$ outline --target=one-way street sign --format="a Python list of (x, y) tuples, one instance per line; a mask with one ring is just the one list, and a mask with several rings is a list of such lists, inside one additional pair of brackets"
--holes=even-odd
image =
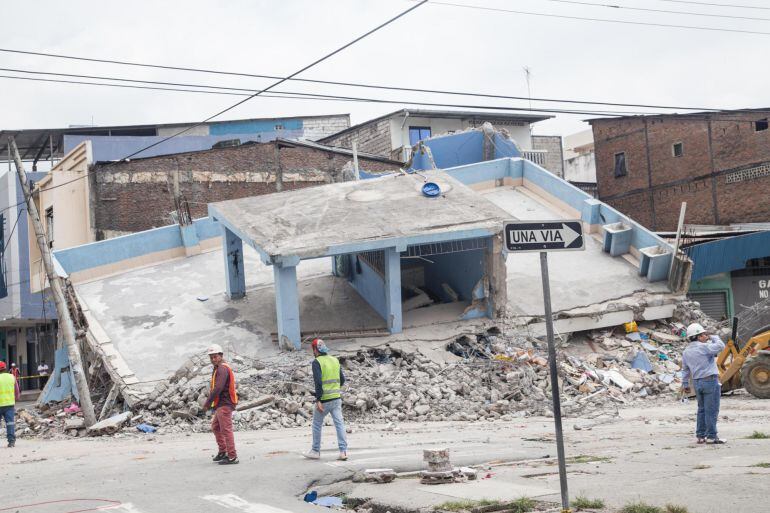
[(542, 251), (577, 250), (584, 250), (584, 241), (581, 221), (577, 220), (567, 221), (519, 221), (505, 222), (504, 231), (505, 245), (508, 252)]

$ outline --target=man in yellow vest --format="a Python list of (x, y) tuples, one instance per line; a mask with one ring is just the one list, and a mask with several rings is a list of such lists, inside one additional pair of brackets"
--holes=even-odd
[(4, 419), (6, 426), (6, 431), (8, 443), (8, 447), (11, 448), (15, 446), (15, 404), (20, 396), (20, 390), (15, 377), (8, 372), (5, 362), (0, 361), (0, 419)]
[(313, 438), (312, 449), (303, 455), (309, 459), (320, 459), (320, 450), (323, 422), (326, 415), (331, 414), (336, 431), (339, 450), (339, 460), (347, 460), (347, 446), (346, 433), (342, 411), (341, 388), (345, 382), (345, 378), (340, 366), (338, 359), (328, 354), (328, 348), (321, 339), (313, 339), (312, 348), (315, 359), (312, 364), (315, 389), (316, 405), (313, 413), (312, 432)]

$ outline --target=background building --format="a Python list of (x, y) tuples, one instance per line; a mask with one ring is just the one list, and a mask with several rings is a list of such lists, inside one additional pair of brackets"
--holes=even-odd
[(654, 230), (670, 231), (676, 229), (681, 202), (687, 201), (687, 224), (718, 225), (770, 221), (770, 204), (765, 200), (770, 186), (770, 131), (768, 127), (769, 109), (710, 112), (680, 115), (639, 116), (590, 120), (593, 130), (599, 198)]
[(586, 130), (564, 137), (564, 179), (590, 193), (596, 196), (596, 166), (593, 133), (591, 130)]
[(214, 144), (237, 140), (241, 143), (250, 142), (268, 142), (278, 138), (316, 140), (350, 127), (350, 114), (334, 114), (332, 115), (264, 118), (208, 122), (198, 125), (193, 123), (117, 126), (75, 126), (57, 129), (0, 130), (0, 162), (10, 158), (7, 143), (8, 136), (14, 136), (23, 162), (30, 162), (32, 170), (37, 170), (38, 163), (48, 162), (46, 170), (85, 140), (92, 141), (92, 153), (95, 161), (105, 161), (118, 160), (187, 129), (185, 133), (139, 153), (134, 157), (146, 157), (210, 149)]
[[(52, 302), (46, 300), (41, 292), (33, 293), (30, 286), (30, 271), (40, 272), (41, 260), (30, 261), (28, 238), (29, 229), (23, 195), (17, 175), (14, 170), (3, 173), (0, 177), (0, 360), (17, 364), (23, 376), (35, 375), (41, 358), (52, 366), (55, 346), (56, 312)], [(22, 380), (23, 389), (37, 387), (37, 380)], [(29, 181), (35, 181), (43, 178), (46, 173), (29, 173)]]
[(402, 109), (343, 130), (318, 141), (330, 145), (351, 148), (353, 141), (357, 141), (358, 149), (364, 151), (407, 162), (411, 156), (412, 147), (420, 141), (439, 135), (450, 134), (473, 128), (480, 128), (486, 121), (498, 129), (505, 129), (520, 148), (525, 158), (545, 168), (558, 176), (562, 176), (563, 170), (561, 136), (532, 136), (532, 125), (537, 122), (552, 118), (554, 116), (501, 113), (495, 112), (422, 110), (420, 109)]

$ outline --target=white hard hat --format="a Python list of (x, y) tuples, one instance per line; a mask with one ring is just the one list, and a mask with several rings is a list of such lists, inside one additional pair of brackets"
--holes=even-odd
[(698, 323), (693, 323), (688, 326), (686, 333), (688, 338), (691, 338), (706, 332), (706, 331), (702, 325)]
[(221, 346), (217, 344), (212, 344), (212, 345), (208, 347), (206, 351), (208, 355), (224, 353), (224, 352)]

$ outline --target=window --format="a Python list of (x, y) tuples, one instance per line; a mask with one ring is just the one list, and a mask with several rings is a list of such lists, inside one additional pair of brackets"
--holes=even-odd
[(768, 130), (768, 120), (769, 119), (766, 118), (758, 120), (754, 123), (755, 129), (755, 131), (760, 132), (758, 131), (763, 131)]
[(431, 137), (431, 127), (419, 127), (409, 126), (409, 135), (410, 145), (413, 146), (420, 141)]
[(284, 130), (284, 125), (282, 124), (276, 124), (274, 128), (277, 131)]
[(672, 153), (674, 157), (679, 157), (683, 156), (683, 144), (682, 142), (678, 142), (673, 144), (672, 149)]
[(46, 227), (45, 225), (46, 233), (46, 237), (48, 242), (49, 248), (53, 248), (54, 238), (54, 226), (53, 207), (49, 207), (49, 208), (45, 210), (45, 215)]
[(615, 178), (625, 176), (627, 175), (626, 159), (625, 152), (621, 152), (614, 155), (614, 174)]

